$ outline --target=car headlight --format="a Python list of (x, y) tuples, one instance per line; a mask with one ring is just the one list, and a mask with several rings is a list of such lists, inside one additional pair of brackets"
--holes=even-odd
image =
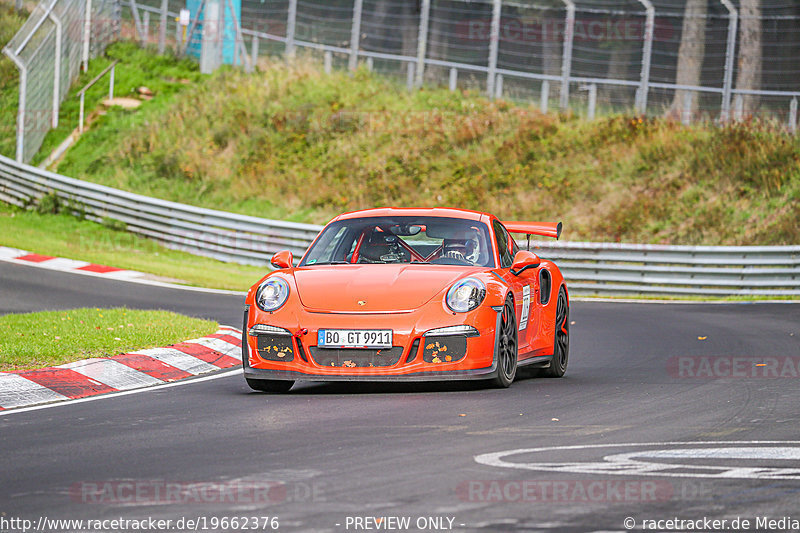
[(255, 297), (255, 303), (261, 309), (268, 312), (278, 310), (286, 301), (289, 294), (289, 286), (287, 282), (280, 278), (270, 278), (261, 284), (258, 288)]
[(447, 293), (446, 300), (447, 305), (453, 312), (468, 312), (478, 307), (484, 299), (486, 294), (486, 288), (483, 282), (475, 278), (463, 278), (451, 286)]

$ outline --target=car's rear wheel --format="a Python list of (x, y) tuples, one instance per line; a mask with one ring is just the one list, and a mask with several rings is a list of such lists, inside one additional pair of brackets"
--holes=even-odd
[(509, 297), (506, 301), (502, 311), (498, 343), (498, 363), (497, 374), (491, 383), (496, 387), (501, 388), (506, 388), (510, 386), (516, 375), (518, 359), (518, 342), (516, 322), (513, 300)]
[(569, 354), (569, 306), (565, 289), (562, 285), (559, 292), (556, 308), (556, 314), (554, 340), (554, 352), (553, 359), (549, 367), (544, 371), (543, 376), (548, 377), (559, 378), (564, 375), (567, 367)]
[(262, 392), (283, 393), (289, 391), (295, 382), (291, 380), (273, 380), (255, 379), (245, 378), (248, 385), (253, 390)]

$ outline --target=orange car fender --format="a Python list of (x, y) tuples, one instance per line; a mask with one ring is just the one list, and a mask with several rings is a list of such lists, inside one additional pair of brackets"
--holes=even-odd
[(510, 285), (498, 275), (491, 272), (487, 272), (472, 276), (482, 281), (486, 287), (486, 296), (483, 305), (492, 307), (504, 305), (507, 296), (511, 289)]

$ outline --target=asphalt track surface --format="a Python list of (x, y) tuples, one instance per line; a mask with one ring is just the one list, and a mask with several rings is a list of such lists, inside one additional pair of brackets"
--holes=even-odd
[[(170, 519), (175, 532), (178, 519), (200, 519), (198, 531), (246, 530), (219, 523), (220, 518), (278, 517), (280, 531), (387, 531), (407, 517), (410, 531), (625, 531), (624, 519), (633, 518), (636, 530), (756, 531), (756, 519), (800, 519), (800, 377), (773, 378), (756, 375), (748, 359), (744, 377), (731, 376), (735, 357), (783, 358), (800, 357), (800, 304), (656, 304), (573, 302), (570, 364), (564, 379), (521, 378), (506, 390), (487, 389), (477, 384), (301, 384), (285, 395), (251, 393), (238, 373), (137, 393), (0, 416), (0, 530), (3, 518), (47, 519)], [(0, 263), (0, 313), (85, 306), (123, 306), (171, 309), (237, 326), (241, 311), (241, 297), (182, 292)], [(650, 453), (649, 467), (614, 473), (602, 468), (610, 456), (628, 452)], [(752, 520), (747, 528), (674, 527), (675, 523), (642, 523), (646, 520), (697, 519)], [(704, 359), (717, 365), (710, 376), (694, 377), (676, 372), (675, 357), (693, 364)], [(573, 449), (550, 449), (476, 461), (476, 456), (511, 450), (568, 446)], [(769, 531), (791, 531), (791, 522), (777, 522)], [(262, 520), (256, 529), (250, 521), (247, 530), (272, 531)]]

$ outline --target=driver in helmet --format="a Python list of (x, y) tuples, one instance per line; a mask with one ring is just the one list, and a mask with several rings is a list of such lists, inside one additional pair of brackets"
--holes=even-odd
[(459, 260), (471, 263), (474, 263), (475, 256), (475, 252), (477, 248), (477, 244), (474, 238), (466, 238), (464, 239), (445, 239), (443, 240), (441, 257), (446, 258)]

